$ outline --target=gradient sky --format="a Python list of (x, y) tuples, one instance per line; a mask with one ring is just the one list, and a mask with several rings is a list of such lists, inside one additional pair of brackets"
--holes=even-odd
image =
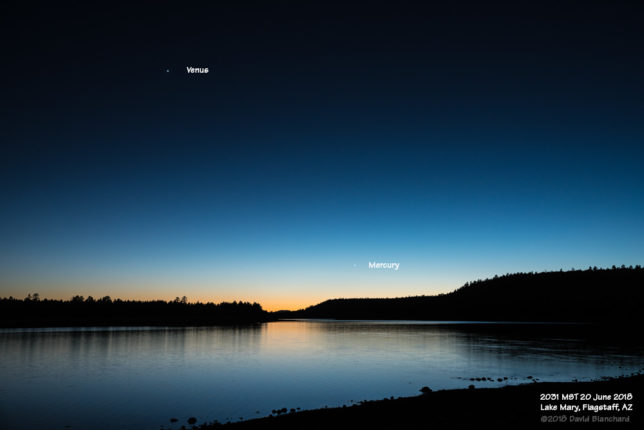
[[(510, 272), (644, 263), (644, 3), (633, 1), (446, 2), (420, 6), (405, 2), (329, 3), (324, 2), (220, 2), (204, 8), (184, 2), (92, 9), (87, 4), (73, 8), (8, 6), (2, 15), (2, 37), (10, 42), (3, 59), (0, 230), (0, 296), (23, 297), (34, 291), (47, 298), (68, 298), (75, 294), (141, 299), (238, 300), (257, 301), (270, 310), (300, 308), (333, 297), (390, 297), (448, 292), (470, 280)], [(400, 271), (367, 269), (368, 261), (399, 261)], [(208, 75), (187, 75), (185, 66), (209, 67)]]

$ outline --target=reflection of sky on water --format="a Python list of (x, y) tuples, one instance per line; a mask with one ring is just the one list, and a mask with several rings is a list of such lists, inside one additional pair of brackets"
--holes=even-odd
[[(82, 329), (0, 330), (0, 371), (4, 380), (0, 388), (0, 410), (4, 421), (11, 428), (29, 428), (46, 423), (49, 428), (81, 427), (89, 422), (94, 427), (119, 425), (119, 428), (157, 429), (172, 417), (183, 419), (195, 415), (201, 420), (233, 420), (268, 414), (274, 408), (289, 407), (313, 408), (393, 396), (415, 395), (426, 384), (434, 389), (466, 387), (471, 377), (492, 377), (496, 382), (474, 382), (477, 387), (526, 382), (528, 375), (544, 380), (585, 379), (629, 373), (644, 366), (643, 349), (591, 342), (575, 336), (575, 328), (542, 328), (538, 333), (518, 325), (511, 330), (485, 325), (435, 325), (406, 322), (380, 322), (288, 321), (244, 327)], [(508, 377), (508, 382), (496, 383), (498, 377)]]

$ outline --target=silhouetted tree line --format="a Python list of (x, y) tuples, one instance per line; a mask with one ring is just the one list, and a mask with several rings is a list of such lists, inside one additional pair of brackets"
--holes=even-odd
[(188, 303), (186, 296), (170, 301), (134, 301), (117, 299), (113, 300), (108, 296), (97, 299), (91, 297), (75, 296), (69, 300), (53, 300), (43, 299), (37, 294), (30, 294), (24, 299), (6, 298), (0, 299), (0, 326), (7, 327), (74, 326), (141, 325), (183, 326), (225, 324), (237, 324), (267, 321), (271, 319), (270, 314), (262, 309), (261, 304), (244, 302), (200, 303)]
[(638, 265), (634, 267), (613, 267), (609, 269), (590, 267), (586, 270), (577, 270), (534, 273), (515, 273), (467, 283), (462, 287), (450, 293), (433, 296), (422, 296), (397, 298), (332, 299), (296, 312), (281, 311), (275, 314), (281, 318), (385, 319), (473, 321), (502, 321), (599, 322), (603, 323), (637, 321), (644, 320), (642, 309), (644, 301), (644, 269)]

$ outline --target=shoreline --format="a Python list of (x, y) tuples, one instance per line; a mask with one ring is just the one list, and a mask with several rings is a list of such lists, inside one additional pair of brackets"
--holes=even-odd
[[(586, 382), (537, 382), (493, 388), (478, 388), (431, 391), (417, 396), (368, 401), (353, 405), (283, 413), (260, 418), (222, 424), (217, 422), (202, 424), (193, 428), (204, 430), (224, 428), (243, 429), (265, 429), (269, 428), (292, 429), (333, 429), (354, 428), (377, 429), (426, 428), (448, 428), (470, 426), (493, 426), (497, 428), (547, 428), (565, 425), (575, 427), (617, 425), (623, 428), (642, 425), (642, 413), (644, 390), (644, 375), (640, 373)], [(582, 405), (614, 405), (633, 405), (631, 410), (617, 410), (591, 411)], [(562, 400), (563, 394), (591, 394), (591, 400)], [(580, 411), (542, 410), (547, 405), (579, 407)], [(615, 399), (615, 394), (632, 394), (632, 399)], [(558, 400), (543, 400), (542, 395), (557, 394)], [(541, 422), (544, 416), (548, 419), (553, 421)], [(595, 396), (604, 396), (600, 401)]]

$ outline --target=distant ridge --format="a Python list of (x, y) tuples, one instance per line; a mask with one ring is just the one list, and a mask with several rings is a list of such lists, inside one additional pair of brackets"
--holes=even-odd
[(274, 314), (281, 318), (381, 319), (490, 321), (597, 322), (604, 323), (638, 321), (644, 320), (644, 270), (639, 265), (635, 267), (615, 267), (608, 269), (591, 268), (584, 270), (510, 274), (468, 283), (451, 293), (434, 296), (422, 296), (398, 298), (376, 298), (332, 299), (296, 312), (281, 311)]
[(25, 299), (5, 298), (0, 299), (0, 327), (64, 327), (87, 326), (200, 326), (265, 322), (274, 319), (257, 303), (240, 302), (204, 303), (188, 303), (186, 297), (168, 302), (160, 300), (154, 301), (124, 301), (119, 299), (113, 300), (108, 296), (98, 299), (75, 296), (69, 301), (41, 299), (38, 294), (30, 295)]

